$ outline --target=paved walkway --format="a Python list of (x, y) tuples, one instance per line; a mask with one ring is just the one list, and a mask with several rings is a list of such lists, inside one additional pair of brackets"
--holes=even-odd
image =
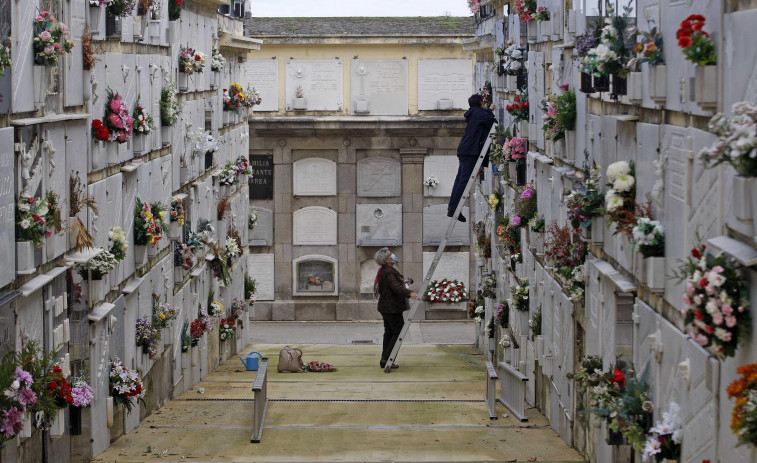
[[(490, 422), (484, 401), (484, 358), (472, 345), (452, 345), (457, 337), (468, 336), (450, 332), (447, 344), (408, 344), (403, 346), (397, 361), (402, 367), (386, 375), (378, 365), (380, 349), (378, 345), (349, 344), (378, 338), (382, 326), (371, 323), (295, 324), (291, 323), (256, 323), (257, 339), (261, 340), (243, 351), (258, 350), (270, 359), (268, 390), (270, 400), (261, 444), (251, 444), (252, 422), (251, 384), (255, 373), (245, 371), (239, 361), (231, 360), (220, 367), (203, 382), (148, 417), (137, 430), (121, 438), (94, 461), (101, 462), (183, 461), (200, 462), (314, 462), (401, 461), (405, 462), (534, 461), (583, 461), (579, 454), (565, 445), (536, 410), (528, 410), (529, 421), (524, 424), (512, 418), (504, 407), (497, 405), (500, 420)], [(304, 361), (318, 360), (334, 364), (338, 371), (330, 373), (279, 374), (275, 366), (284, 335), (288, 344), (297, 344), (304, 352)], [(436, 323), (419, 323), (413, 336), (436, 339), (452, 328), (472, 333), (471, 323)], [(305, 343), (301, 339), (327, 341), (331, 344)]]

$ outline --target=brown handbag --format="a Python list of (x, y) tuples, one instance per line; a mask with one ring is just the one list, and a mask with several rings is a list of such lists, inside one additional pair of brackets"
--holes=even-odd
[(297, 348), (292, 348), (287, 346), (280, 351), (278, 365), (278, 372), (282, 373), (285, 372), (302, 372), (305, 370), (305, 366), (302, 360), (302, 351)]

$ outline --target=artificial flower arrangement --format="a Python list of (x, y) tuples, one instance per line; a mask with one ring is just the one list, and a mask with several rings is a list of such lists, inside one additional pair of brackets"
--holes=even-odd
[(126, 232), (121, 229), (121, 227), (115, 226), (110, 228), (108, 235), (108, 239), (110, 244), (109, 251), (116, 261), (122, 261), (125, 257), (125, 253), (129, 246), (127, 239)]
[(133, 131), (142, 134), (147, 134), (156, 128), (155, 127), (154, 122), (152, 116), (146, 113), (143, 107), (139, 103), (139, 97), (138, 95), (135, 108), (132, 116), (133, 124)]
[(699, 66), (711, 65), (716, 63), (716, 51), (712, 40), (707, 32), (703, 30), (706, 20), (704, 16), (697, 14), (693, 14), (686, 18), (681, 24), (676, 34), (678, 41), (678, 45), (683, 51), (685, 59)]
[(576, 57), (582, 58), (586, 57), (598, 43), (601, 29), (599, 22), (596, 22), (591, 24), (587, 24), (584, 34), (576, 36), (575, 42), (575, 46), (573, 51)]
[(83, 376), (79, 376), (70, 379), (72, 401), (71, 406), (83, 408), (91, 405), (91, 403), (94, 398), (94, 389), (88, 384)]
[(179, 226), (183, 226), (185, 221), (185, 213), (182, 198), (172, 198), (171, 204), (170, 219), (171, 222), (177, 222)]
[(162, 239), (163, 232), (162, 221), (160, 217), (155, 215), (148, 203), (142, 201), (138, 195), (136, 202), (134, 224), (134, 241), (136, 245), (149, 245), (153, 247)]
[(509, 161), (516, 161), (520, 159), (525, 159), (528, 151), (528, 139), (520, 137), (513, 137), (505, 143), (503, 150), (503, 156)]
[(152, 296), (152, 326), (159, 330), (166, 328), (170, 322), (176, 319), (179, 315), (177, 310), (173, 308), (166, 302), (162, 303), (160, 301), (160, 297), (153, 293)]
[[(230, 319), (234, 320), (236, 324), (240, 329), (244, 329), (244, 321), (246, 313), (246, 302), (243, 300), (233, 296), (232, 300), (230, 314)], [(247, 298), (248, 300), (251, 298)]]
[(531, 219), (537, 214), (537, 200), (535, 188), (533, 184), (527, 184), (515, 202), (514, 213), (510, 223), (515, 227), (526, 226)]
[(169, 21), (175, 21), (180, 18), (181, 10), (182, 0), (169, 0), (168, 5), (168, 13)]
[(523, 22), (527, 23), (533, 19), (532, 15), (534, 14), (537, 8), (537, 4), (536, 0), (516, 0), (515, 5), (516, 13)]
[(727, 389), (728, 397), (735, 400), (730, 427), (736, 435), (738, 439), (739, 445), (751, 444), (757, 447), (757, 363), (739, 366), (737, 372), (740, 376), (731, 383)]
[(57, 192), (49, 191), (46, 195), (46, 199), (48, 207), (48, 211), (45, 216), (46, 224), (53, 233), (59, 233), (63, 230), (62, 213), (60, 206), (60, 196)]
[(484, 222), (480, 221), (473, 225), (473, 230), (476, 236), (476, 240), (475, 247), (477, 254), (486, 259), (491, 258), (491, 237)]
[(178, 241), (174, 241), (174, 265), (179, 266), (185, 270), (189, 270), (194, 266), (195, 260), (195, 246), (188, 243), (182, 243)]
[(501, 193), (497, 192), (493, 192), (488, 198), (487, 201), (490, 206), (493, 211), (499, 210), (498, 209), (502, 201), (502, 197)]
[(256, 105), (260, 105), (262, 102), (262, 97), (260, 93), (254, 86), (252, 87), (248, 84), (245, 93), (245, 98), (244, 102), (245, 106), (252, 108)]
[(531, 231), (539, 233), (544, 232), (545, 228), (545, 220), (543, 215), (539, 215), (537, 211), (535, 216), (528, 221), (528, 225)]
[(107, 3), (107, 13), (110, 15), (120, 17), (126, 17), (131, 15), (135, 5), (135, 0), (109, 0)]
[(567, 84), (560, 87), (562, 93), (558, 95), (552, 94), (548, 95), (546, 99), (542, 101), (542, 110), (544, 113), (544, 119), (543, 128), (546, 138), (550, 140), (558, 140), (564, 138), (566, 130), (574, 130), (576, 118), (576, 98), (575, 93)]
[(0, 76), (5, 76), (5, 70), (10, 68), (12, 65), (12, 58), (11, 43), (10, 37), (8, 37), (0, 42)]
[(241, 251), (238, 240), (231, 236), (227, 236), (225, 243), (226, 251), (227, 255), (232, 259), (237, 258), (241, 253)]
[(483, 314), (483, 307), (485, 303), (485, 299), (484, 299), (481, 291), (479, 290), (476, 295), (476, 298), (471, 298), (468, 303), (468, 317), (472, 319), (476, 317), (477, 309), (480, 305)]
[(244, 106), (247, 95), (243, 91), (242, 86), (238, 83), (232, 83), (228, 89), (223, 89), (223, 111), (233, 111), (238, 112), (241, 107)]
[(619, 161), (609, 165), (606, 171), (606, 175), (609, 181), (607, 185), (610, 189), (606, 192), (605, 199), (605, 207), (607, 212), (607, 216), (610, 224), (614, 223), (617, 227), (615, 233), (621, 232), (630, 237), (633, 227), (636, 223), (635, 180), (634, 162)]
[(139, 317), (136, 322), (136, 329), (135, 333), (136, 340), (136, 344), (142, 348), (142, 353), (149, 355), (149, 359), (154, 359), (157, 354), (157, 349), (161, 334), (157, 328), (153, 327), (150, 321)]
[(161, 90), (161, 95), (159, 104), (161, 123), (164, 126), (173, 126), (177, 121), (182, 110), (183, 102), (179, 99), (176, 84), (172, 79), (168, 79), (165, 83)]
[(248, 229), (250, 230), (254, 229), (255, 225), (257, 224), (258, 218), (258, 214), (254, 211), (253, 211), (249, 214), (248, 219)]
[(108, 131), (108, 141), (115, 141), (119, 143), (126, 143), (131, 139), (133, 132), (134, 119), (129, 114), (128, 109), (123, 101), (123, 97), (118, 92), (114, 93), (109, 87), (106, 92), (107, 98), (107, 102), (105, 106), (105, 116), (102, 124)]
[(243, 156), (239, 156), (236, 160), (236, 164), (237, 170), (238, 175), (248, 175), (252, 173), (249, 162), (247, 158)]
[(190, 343), (191, 347), (196, 347), (198, 344), (202, 336), (205, 332), (205, 326), (203, 322), (198, 318), (193, 321), (190, 326), (190, 333), (191, 341)]
[(681, 311), (686, 328), (692, 339), (721, 360), (733, 356), (739, 344), (748, 333), (750, 328), (749, 295), (747, 283), (739, 271), (735, 260), (722, 254), (714, 256), (706, 251), (706, 245), (700, 244), (691, 249), (691, 255), (680, 261), (679, 270), (672, 274), (679, 282), (685, 282), (684, 307)]
[(214, 276), (222, 282), (226, 286), (230, 286), (232, 279), (228, 263), (230, 257), (225, 246), (222, 246), (217, 243), (208, 243), (208, 252), (206, 255), (206, 259)]
[(482, 323), (484, 319), (485, 315), (485, 307), (482, 305), (480, 305), (475, 307), (473, 311), (473, 317), (472, 317), (476, 323)]
[(70, 384), (66, 379), (60, 366), (56, 365), (48, 372), (49, 378), (47, 385), (47, 395), (52, 397), (57, 407), (60, 409), (64, 408), (73, 402), (73, 398)]
[(226, 341), (232, 339), (235, 334), (235, 330), (236, 320), (229, 318), (230, 319), (221, 318), (219, 326), (219, 335), (220, 341)]
[(557, 269), (556, 273), (561, 276), (562, 276), (565, 281), (565, 286), (568, 290), (570, 300), (574, 302), (580, 302), (584, 297), (586, 279), (585, 266), (582, 264), (571, 267), (564, 267)]
[(102, 120), (98, 119), (94, 119), (91, 124), (93, 138), (99, 141), (109, 141), (110, 134), (107, 128), (103, 125)]
[(483, 297), (488, 298), (496, 298), (496, 293), (497, 279), (496, 274), (492, 273), (484, 277), (483, 283), (482, 292)]
[(511, 286), (511, 298), (509, 302), (509, 305), (517, 310), (525, 312), (529, 311), (529, 281), (527, 277), (521, 280), (516, 279), (519, 284)]
[(244, 281), (244, 289), (245, 299), (249, 301), (249, 306), (254, 304), (253, 296), (256, 294), (257, 284), (256, 280), (252, 278), (245, 272)]
[(70, 222), (69, 231), (69, 238), (74, 235), (74, 248), (76, 252), (80, 252), (85, 248), (94, 247), (94, 239), (87, 228), (79, 217), (80, 213), (87, 209), (96, 214), (98, 210), (95, 200), (86, 194), (87, 188), (86, 182), (83, 182), (79, 176), (72, 171), (69, 180), (69, 218)]
[(567, 224), (561, 227), (555, 219), (547, 227), (546, 232), (547, 234), (545, 242), (545, 260), (553, 265), (558, 270), (567, 268), (571, 269), (583, 265), (587, 251), (584, 242), (577, 235), (576, 230), (572, 230)]
[[(650, 27), (649, 32), (639, 32), (643, 35), (644, 39), (634, 45), (633, 52), (642, 56), (639, 58), (635, 58), (629, 61), (629, 66), (633, 66), (637, 63), (647, 62), (653, 66), (664, 64), (664, 59), (662, 50), (663, 44), (663, 39), (657, 27), (655, 26)], [(652, 23), (655, 22), (651, 20), (648, 22)]]
[(500, 219), (500, 223), (495, 232), (498, 237), (498, 239), (510, 252), (514, 252), (514, 250), (520, 248), (520, 233), (517, 226), (513, 226), (509, 217), (505, 217)]
[(502, 328), (507, 328), (509, 321), (509, 304), (506, 302), (499, 302), (495, 307), (494, 314), (494, 318), (496, 325)]
[(430, 176), (426, 178), (423, 185), (429, 188), (436, 188), (440, 182), (437, 178), (433, 176)]
[(228, 160), (227, 162), (219, 174), (219, 181), (220, 185), (231, 185), (239, 183), (238, 176), (238, 168), (236, 164)]
[(33, 31), (34, 35), (33, 42), (34, 64), (49, 67), (54, 67), (58, 65), (61, 57), (67, 54), (74, 46), (74, 41), (65, 38), (69, 35), (69, 29), (64, 23), (57, 21), (53, 15), (48, 11), (43, 11), (33, 20)]
[(740, 175), (751, 177), (757, 177), (757, 105), (743, 101), (735, 103), (732, 107), (732, 116), (720, 112), (712, 117), (708, 125), (708, 130), (717, 136), (718, 140), (711, 146), (702, 150), (699, 155), (707, 166), (716, 166), (722, 163), (727, 163), (732, 165)]
[(214, 242), (213, 235), (214, 237), (214, 228), (211, 223), (209, 219), (199, 218), (198, 221), (197, 236), (199, 240), (206, 244), (210, 244)]
[(535, 341), (536, 337), (542, 335), (542, 309), (540, 305), (530, 319), (529, 317), (528, 323), (530, 334), (530, 338), (532, 342)]
[(216, 72), (220, 72), (224, 68), (226, 64), (226, 60), (219, 50), (213, 47), (211, 55), (211, 71)]
[(142, 383), (136, 370), (127, 369), (122, 362), (116, 359), (111, 362), (109, 377), (110, 379), (109, 383), (110, 395), (113, 399), (115, 405), (124, 404), (127, 410), (127, 413), (131, 413), (133, 406), (144, 399), (146, 392)]
[(463, 299), (467, 299), (468, 295), (464, 283), (460, 282), (457, 280), (449, 280), (445, 278), (440, 281), (435, 280), (430, 283), (426, 294), (424, 300), (433, 303), (445, 303), (449, 304), (461, 302)]
[(11, 439), (24, 429), (22, 418), (27, 409), (37, 403), (37, 392), (32, 388), (34, 381), (31, 373), (18, 366), (15, 352), (10, 352), (3, 360), (0, 370), (0, 388), (4, 392), (0, 396), (0, 414), (2, 418), (2, 426), (0, 426), (0, 445)]
[(495, 129), (495, 133), (491, 135), (491, 143), (489, 152), (490, 160), (495, 167), (502, 169), (505, 161), (503, 154), (503, 148), (508, 139), (511, 138), (511, 131), (509, 127), (506, 128), (503, 124), (498, 124)]
[(680, 407), (676, 402), (671, 402), (668, 407), (667, 411), (663, 412), (662, 420), (657, 422), (649, 431), (645, 445), (642, 452), (642, 456), (645, 461), (653, 457), (656, 462), (660, 463), (666, 460), (673, 460), (677, 461), (680, 459), (683, 436), (683, 426), (682, 419), (680, 415)]
[(599, 32), (599, 43), (594, 47), (588, 50), (580, 66), (580, 71), (599, 77), (613, 75), (625, 76), (630, 71), (626, 66), (636, 41), (635, 35), (630, 32), (628, 19), (631, 9), (630, 4), (624, 7), (623, 15), (613, 15), (614, 11), (611, 6), (608, 12), (611, 16), (605, 19), (605, 25)]
[(635, 225), (632, 229), (632, 244), (645, 258), (652, 257), (663, 257), (665, 249), (665, 236), (663, 226), (658, 222), (645, 217), (638, 217)]
[(504, 59), (502, 66), (505, 74), (514, 76), (522, 73), (527, 56), (524, 47), (513, 43), (507, 46), (502, 52)]
[(582, 180), (575, 188), (565, 200), (567, 210), (567, 218), (574, 230), (589, 230), (591, 227), (591, 218), (595, 216), (599, 216), (603, 214), (603, 198), (601, 192), (601, 176), (599, 166), (594, 162), (589, 163), (588, 158), (588, 152), (585, 151), (586, 159), (583, 166), (583, 171)]
[(21, 195), (16, 206), (16, 240), (20, 242), (31, 242), (35, 245), (41, 245), (43, 239), (52, 235), (52, 231), (48, 229), (46, 217), (49, 211), (48, 201), (45, 199)]
[(478, 13), (480, 10), (481, 4), (481, 0), (467, 0), (468, 7), (472, 15), (473, 14)]
[(179, 52), (178, 66), (180, 72), (184, 74), (190, 75), (194, 73), (202, 73), (206, 62), (206, 56), (205, 54), (190, 47), (185, 47), (181, 46)]
[(536, 7), (535, 11), (531, 14), (531, 19), (538, 22), (545, 21), (550, 21), (550, 13), (547, 7), (541, 5)]
[(521, 121), (529, 121), (529, 97), (527, 89), (525, 87), (520, 90), (518, 95), (513, 98), (513, 103), (506, 105), (506, 110), (514, 119), (514, 123), (517, 123)]
[(79, 274), (83, 280), (88, 280), (88, 275), (91, 274), (92, 280), (101, 280), (109, 273), (113, 270), (118, 262), (113, 254), (107, 250), (102, 249), (102, 252), (91, 259), (85, 264), (76, 264), (75, 269)]
[(488, 80), (486, 80), (483, 88), (480, 88), (478, 93), (482, 96), (482, 108), (490, 108), (493, 102), (492, 99), (492, 94), (493, 94), (491, 82)]

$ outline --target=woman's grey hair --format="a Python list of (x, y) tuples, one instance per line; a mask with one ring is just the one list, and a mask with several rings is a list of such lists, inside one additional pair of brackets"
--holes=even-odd
[(375, 262), (380, 266), (385, 264), (387, 259), (392, 254), (389, 252), (389, 248), (385, 247), (384, 247), (380, 249), (375, 253), (374, 258)]

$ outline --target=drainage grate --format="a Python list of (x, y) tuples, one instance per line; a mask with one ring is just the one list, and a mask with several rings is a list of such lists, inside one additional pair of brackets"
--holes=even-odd
[(377, 343), (373, 340), (352, 340), (351, 343), (353, 345), (376, 345)]
[[(268, 399), (269, 402), (362, 402), (408, 403), (442, 403), (446, 402), (453, 403), (481, 403), (486, 401), (479, 399)], [(255, 399), (207, 398), (187, 398), (185, 399), (177, 399), (175, 400), (209, 402), (253, 402)]]

